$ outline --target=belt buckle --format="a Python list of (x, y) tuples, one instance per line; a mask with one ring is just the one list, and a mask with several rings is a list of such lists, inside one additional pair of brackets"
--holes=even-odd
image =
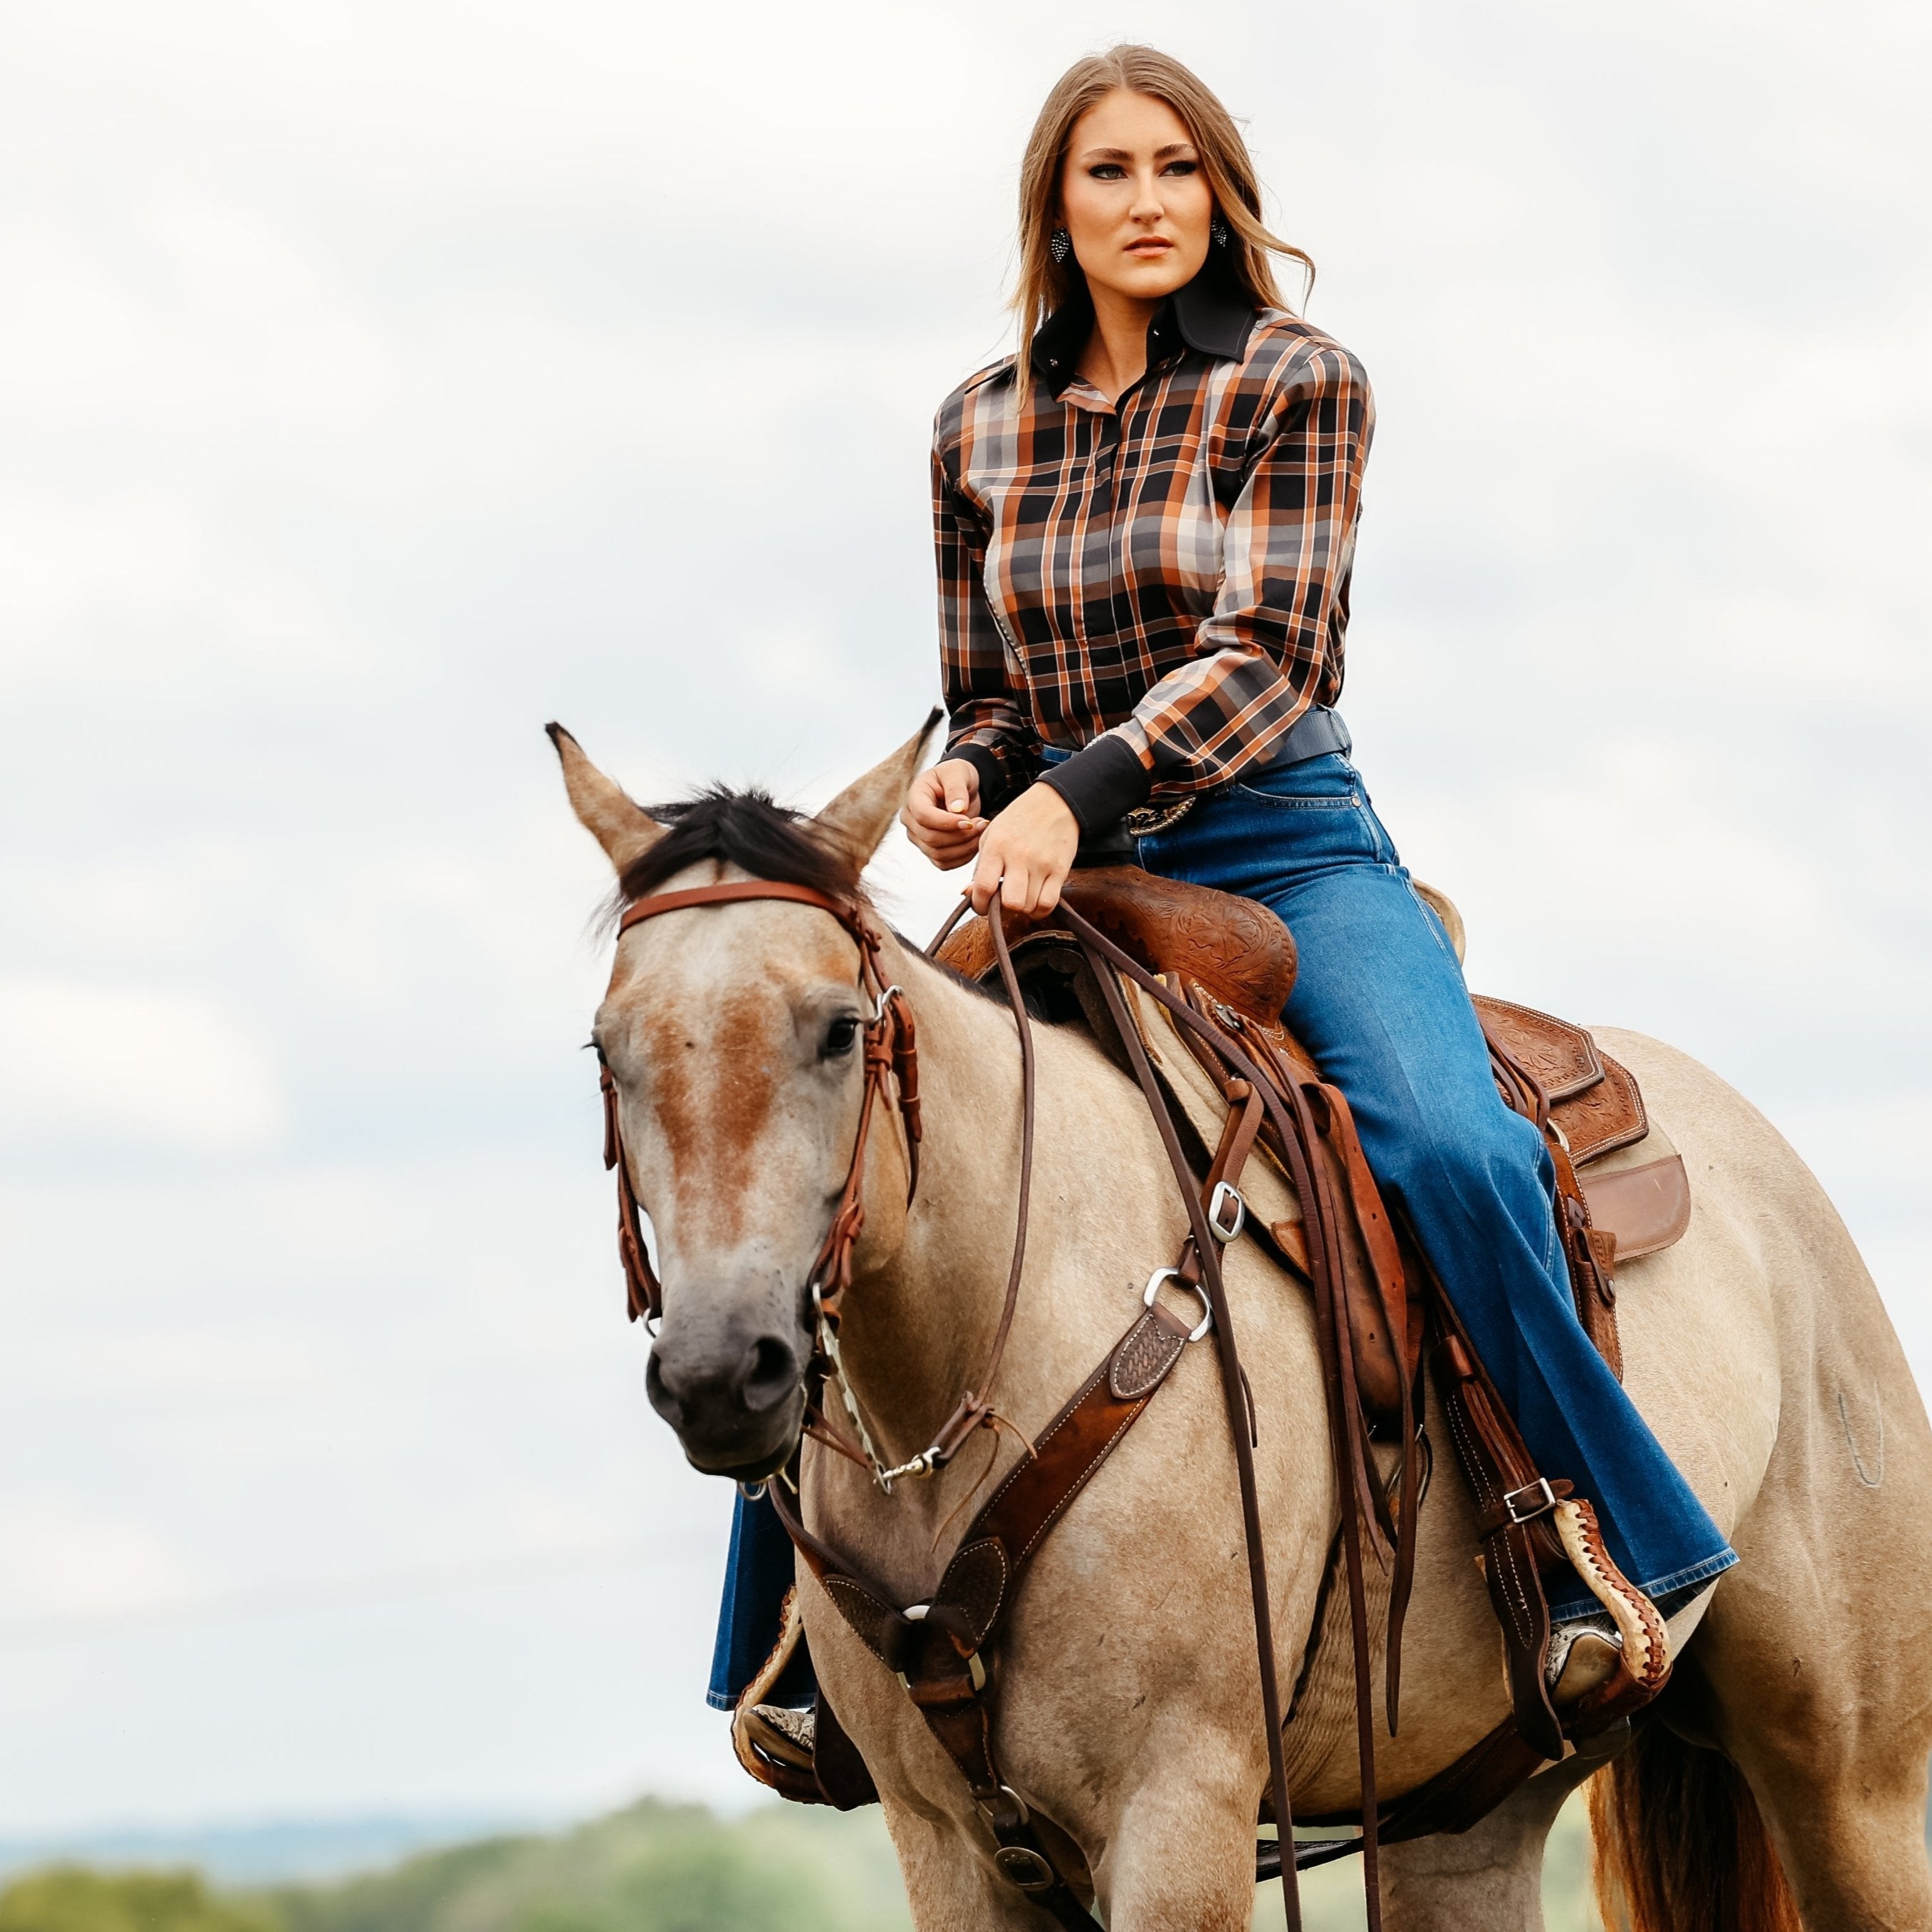
[(1170, 829), (1191, 810), (1196, 800), (1191, 794), (1163, 806), (1144, 806), (1130, 809), (1124, 816), (1123, 822), (1131, 836), (1138, 838), (1153, 836)]

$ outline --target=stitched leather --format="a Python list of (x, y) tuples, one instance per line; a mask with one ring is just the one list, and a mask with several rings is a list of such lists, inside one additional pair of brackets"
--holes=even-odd
[[(1098, 930), (1153, 971), (1199, 982), (1215, 998), (1244, 1014), (1275, 1021), (1285, 1007), (1294, 983), (1297, 963), (1293, 940), (1277, 916), (1256, 902), (1161, 877), (1132, 866), (1076, 870), (1063, 886), (1061, 903), (1090, 920)], [(992, 940), (982, 920), (963, 921), (936, 954), (942, 962), (971, 980), (983, 979), (992, 963)], [(1012, 937), (1059, 923), (1052, 916), (1025, 921), (1010, 915)]]
[(1652, 1254), (1673, 1245), (1688, 1230), (1692, 1196), (1682, 1156), (1673, 1154), (1658, 1160), (1606, 1173), (1591, 1173), (1579, 1176), (1593, 1227), (1613, 1237), (1616, 1260), (1622, 1261)]

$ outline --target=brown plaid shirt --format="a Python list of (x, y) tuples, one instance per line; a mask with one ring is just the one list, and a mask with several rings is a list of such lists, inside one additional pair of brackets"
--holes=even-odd
[(1042, 745), (1078, 752), (1048, 776), (1089, 832), (1159, 792), (1184, 795), (1222, 783), (1261, 760), (1311, 704), (1333, 704), (1341, 689), (1350, 572), (1374, 406), (1365, 373), (1348, 352), (1293, 315), (1252, 308), (1203, 275), (1165, 304), (1149, 329), (1148, 373), (1114, 405), (1073, 372), (1092, 321), (1087, 304), (1056, 314), (1034, 340), (1032, 392), (1020, 400), (1012, 357), (969, 380), (946, 400), (937, 416), (933, 470), (944, 691), (952, 723), (946, 754), (975, 764), (988, 812), (1040, 776)]

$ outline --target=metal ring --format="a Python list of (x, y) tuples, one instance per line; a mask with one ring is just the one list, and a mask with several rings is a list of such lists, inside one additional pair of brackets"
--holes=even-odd
[(1026, 1846), (1003, 1846), (994, 1853), (994, 1862), (1003, 1876), (1023, 1893), (1032, 1894), (1052, 1890), (1058, 1882), (1058, 1875), (1042, 1854)]
[[(1206, 1215), (1207, 1224), (1216, 1238), (1226, 1245), (1238, 1238), (1245, 1226), (1246, 1208), (1244, 1197), (1232, 1184), (1224, 1180), (1217, 1183), (1212, 1195)], [(1229, 1202), (1234, 1206), (1232, 1226), (1224, 1225), (1224, 1213)]]
[[(998, 1792), (1004, 1796), (1015, 1809), (1018, 1824), (1024, 1826), (1030, 1822), (1030, 1813), (1024, 1802), (1010, 1786), (1001, 1783), (997, 1788)], [(993, 1828), (994, 1820), (992, 1798), (976, 1798), (975, 1804), (989, 1828)]]
[(1204, 1338), (1213, 1325), (1213, 1311), (1204, 1289), (1200, 1284), (1188, 1282), (1177, 1268), (1168, 1268), (1156, 1270), (1150, 1277), (1143, 1294), (1143, 1308), (1153, 1308), (1162, 1281), (1174, 1280), (1196, 1295), (1203, 1310), (1203, 1318), (1188, 1334), (1186, 1340), (1191, 1343)]

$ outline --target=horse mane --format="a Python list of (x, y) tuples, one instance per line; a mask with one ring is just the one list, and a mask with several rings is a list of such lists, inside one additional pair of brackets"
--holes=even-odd
[(760, 788), (738, 790), (714, 784), (683, 800), (647, 808), (650, 815), (669, 830), (620, 874), (610, 909), (614, 915), (693, 865), (710, 860), (733, 865), (760, 879), (808, 887), (842, 900), (858, 901), (862, 896), (858, 874), (849, 860), (812, 830), (810, 817), (778, 803)]

